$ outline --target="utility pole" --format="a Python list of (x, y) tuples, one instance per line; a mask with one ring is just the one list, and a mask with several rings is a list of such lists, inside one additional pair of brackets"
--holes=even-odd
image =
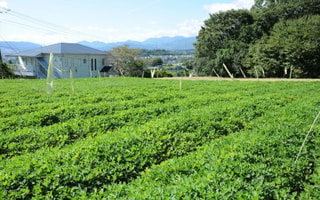
[(2, 59), (1, 48), (0, 49), (0, 80), (2, 78), (3, 79), (5, 73), (4, 72), (4, 67), (2, 63)]
[(0, 49), (0, 65), (2, 65), (3, 61), (2, 59), (1, 48)]
[[(2, 61), (1, 47), (0, 48), (0, 66), (2, 66), (3, 60)], [(4, 11), (0, 10), (0, 14), (3, 14), (3, 12)], [(0, 9), (4, 9), (1, 7), (0, 5)], [(1, 23), (1, 19), (0, 17), (0, 21)]]

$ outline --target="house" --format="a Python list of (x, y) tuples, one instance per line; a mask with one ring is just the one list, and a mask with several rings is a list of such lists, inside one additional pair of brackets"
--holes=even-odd
[(100, 71), (100, 75), (104, 77), (109, 76), (107, 77), (118, 76), (118, 74), (114, 69), (112, 66), (113, 65), (107, 65), (109, 66), (104, 66)]
[(47, 74), (50, 53), (53, 53), (53, 58), (54, 76), (57, 78), (70, 78), (70, 70), (72, 70), (73, 78), (88, 77), (98, 77), (100, 71), (103, 69), (104, 75), (109, 75), (106, 72), (105, 68), (110, 66), (107, 59), (107, 53), (102, 51), (91, 48), (83, 45), (72, 43), (60, 43), (25, 51), (23, 51), (15, 54), (9, 55), (10, 60), (15, 63), (16, 67), (14, 72), (26, 76), (33, 76), (39, 78), (46, 78)]

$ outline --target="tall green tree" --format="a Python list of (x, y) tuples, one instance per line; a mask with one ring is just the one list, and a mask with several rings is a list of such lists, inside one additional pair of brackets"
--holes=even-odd
[(268, 35), (273, 26), (280, 20), (297, 19), (303, 16), (317, 15), (320, 14), (320, 4), (319, 0), (255, 0), (255, 3), (251, 10), (251, 12), (254, 17), (255, 21), (253, 27), (253, 34), (255, 35), (256, 39), (260, 39), (263, 35), (267, 34)]
[(292, 76), (299, 77), (307, 77), (312, 78), (320, 76), (320, 15), (314, 15), (312, 16), (307, 16), (292, 20), (283, 20), (276, 24), (271, 31), (269, 36), (266, 36), (251, 47), (247, 57), (243, 60), (246, 66), (263, 68), (266, 72), (267, 76), (276, 77), (289, 77), (291, 69), (293, 69)]
[(9, 78), (14, 76), (13, 72), (10, 69), (7, 65), (6, 63), (1, 63), (0, 66), (0, 78)]
[(126, 45), (122, 46), (120, 46), (115, 48), (110, 51), (110, 59), (113, 65), (114, 70), (117, 71), (120, 76), (137, 76), (137, 72), (133, 69), (141, 68), (141, 65), (143, 68), (143, 61), (139, 60), (139, 55), (142, 51), (139, 49), (131, 49)]
[(227, 72), (223, 68), (222, 62), (224, 63), (231, 69), (229, 69), (235, 76), (240, 75), (240, 70), (237, 69), (241, 66), (241, 60), (244, 56), (252, 39), (251, 32), (251, 26), (254, 22), (253, 17), (248, 10), (229, 10), (231, 11), (221, 12), (217, 14), (211, 14), (209, 19), (204, 22), (204, 25), (201, 29), (197, 38), (195, 58), (195, 71), (201, 74), (212, 75), (211, 72), (220, 71), (222, 75), (227, 75)]
[[(314, 15), (320, 15), (320, 4), (318, 0), (256, 0), (254, 5), (250, 11), (242, 10), (233, 10), (210, 15), (210, 18), (205, 21), (204, 25), (201, 29), (197, 38), (195, 58), (195, 71), (200, 75), (208, 75), (219, 74), (223, 76), (228, 75), (221, 65), (225, 63), (234, 76), (239, 76), (244, 75), (243, 71), (247, 72), (253, 76), (265, 76), (282, 77), (288, 75), (288, 69), (294, 68), (296, 76), (303, 77), (313, 77), (317, 76), (316, 67), (318, 51), (317, 44), (318, 40), (316, 36), (310, 36), (318, 33), (313, 29), (318, 29), (315, 20), (308, 21)], [(308, 28), (304, 28), (303, 20), (309, 24), (312, 30)], [(298, 25), (300, 17), (306, 17), (301, 19), (301, 24)], [(313, 40), (313, 43), (307, 43)]]
[(125, 74), (125, 75), (129, 76), (140, 77), (142, 76), (144, 72), (145, 64), (143, 60), (141, 59), (134, 59), (136, 60), (131, 60), (128, 64), (127, 70)]
[(14, 76), (13, 72), (10, 69), (7, 64), (3, 62), (2, 58), (1, 49), (0, 51), (0, 78), (9, 78)]
[(178, 59), (178, 62), (183, 64), (182, 65), (186, 67), (188, 69), (193, 69), (194, 63), (194, 59), (186, 58), (182, 57)]
[(158, 57), (157, 57), (153, 59), (152, 62), (152, 66), (154, 66), (163, 65), (163, 61), (162, 58)]

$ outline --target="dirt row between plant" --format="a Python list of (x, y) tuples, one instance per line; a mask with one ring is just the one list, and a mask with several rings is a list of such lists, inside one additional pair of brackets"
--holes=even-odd
[(320, 81), (320, 79), (302, 79), (294, 78), (290, 79), (286, 78), (258, 78), (260, 79), (254, 78), (233, 78), (235, 79), (227, 78), (208, 77), (166, 77), (164, 78), (159, 78), (157, 79), (170, 80), (197, 80), (216, 81), (230, 81), (234, 80), (239, 81), (265, 81), (269, 82), (280, 81), (300, 81), (307, 82)]

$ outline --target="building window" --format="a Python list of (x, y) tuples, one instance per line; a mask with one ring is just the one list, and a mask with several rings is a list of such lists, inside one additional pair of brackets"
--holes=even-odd
[(93, 59), (91, 59), (91, 71), (93, 71)]
[(97, 60), (95, 58), (94, 62), (95, 66), (95, 71), (97, 71)]
[(105, 63), (105, 59), (102, 59), (102, 64), (104, 67)]
[(86, 59), (83, 59), (83, 64), (86, 64)]

